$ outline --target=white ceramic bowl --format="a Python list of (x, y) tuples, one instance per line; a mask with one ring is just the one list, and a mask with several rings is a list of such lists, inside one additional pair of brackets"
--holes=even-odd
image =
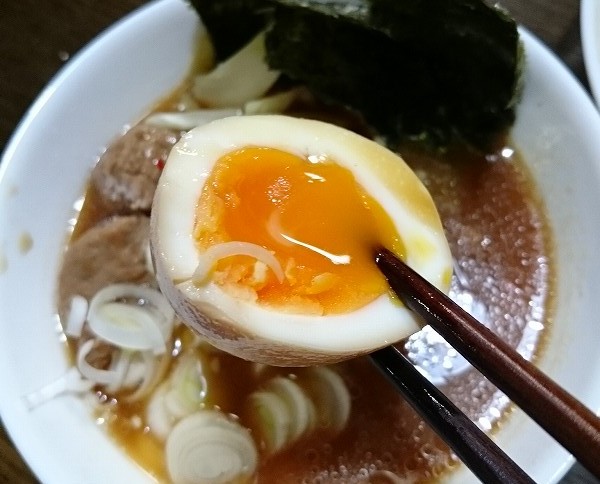
[[(188, 68), (197, 21), (195, 15), (182, 0), (161, 0), (124, 19), (75, 57), (42, 93), (23, 120), (6, 149), (0, 168), (0, 389), (0, 415), (13, 440), (37, 476), (47, 484), (126, 482), (133, 484), (150, 482), (150, 478), (125, 456), (96, 425), (86, 406), (76, 398), (60, 397), (30, 412), (21, 397), (60, 376), (68, 367), (55, 316), (56, 276), (67, 235), (67, 222), (74, 213), (73, 204), (83, 192), (87, 176), (103, 146), (121, 130), (122, 126), (139, 118), (154, 101), (178, 83)], [(600, 289), (600, 258), (596, 255), (600, 234), (600, 118), (585, 92), (555, 57), (528, 33), (523, 32), (528, 58), (525, 91), (513, 135), (541, 188), (556, 236), (558, 285), (557, 311), (551, 338), (540, 362), (541, 368), (593, 409), (600, 410), (600, 333), (597, 329), (597, 294)], [(520, 412), (515, 412), (494, 439), (539, 483), (555, 483), (572, 462), (566, 453)], [(466, 470), (452, 476), (453, 482), (468, 482)], [(34, 244), (29, 250), (25, 242), (30, 237)]]
[(586, 71), (588, 76), (589, 84), (597, 103), (600, 103), (600, 2), (597, 0), (582, 0), (580, 11), (580, 25), (582, 45)]

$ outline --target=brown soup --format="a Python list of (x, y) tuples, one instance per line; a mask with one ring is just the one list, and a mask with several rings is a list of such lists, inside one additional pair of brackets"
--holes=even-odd
[[(417, 145), (406, 145), (399, 150), (430, 190), (438, 206), (457, 266), (451, 295), (530, 360), (541, 350), (551, 310), (552, 296), (552, 243), (544, 212), (528, 174), (517, 154), (506, 148), (485, 156), (457, 149), (443, 155), (433, 154)], [(456, 458), (371, 364), (367, 358), (336, 364), (352, 395), (352, 413), (346, 429), (334, 438), (318, 432), (298, 442), (287, 450), (261, 463), (258, 474), (258, 483), (313, 482), (388, 482), (385, 471), (419, 482), (431, 481), (457, 464)], [(454, 402), (485, 429), (493, 429), (510, 408), (507, 399), (477, 372), (465, 366), (457, 355), (429, 333), (421, 332), (402, 344), (408, 355), (422, 367)], [(100, 416), (115, 440), (144, 468), (161, 480), (168, 480), (162, 456), (162, 444), (152, 436), (144, 419), (144, 401), (130, 405), (102, 394)], [(257, 375), (252, 364), (215, 351), (205, 361), (208, 382), (206, 405), (217, 405), (226, 412), (241, 416), (243, 400), (273, 374), (290, 375), (303, 370), (271, 368)], [(105, 215), (91, 190), (83, 205), (77, 232), (93, 225)], [(188, 329), (180, 329), (175, 348), (185, 349)]]
[[(508, 143), (493, 152), (484, 154), (457, 146), (444, 153), (433, 152), (417, 144), (406, 143), (398, 150), (431, 192), (440, 213), (456, 264), (450, 295), (528, 359), (535, 359), (542, 349), (552, 311), (553, 275), (553, 244), (543, 206), (525, 165)], [(392, 474), (409, 482), (431, 482), (458, 465), (457, 458), (398, 394), (366, 357), (335, 365), (350, 391), (352, 408), (348, 424), (340, 434), (333, 436), (325, 431), (316, 431), (274, 456), (262, 459), (257, 472), (257, 483), (366, 482), (400, 482)], [(431, 331), (425, 330), (398, 344), (464, 412), (486, 430), (494, 431), (511, 408), (508, 400)], [(243, 403), (248, 395), (276, 374), (302, 379), (302, 369), (261, 368), (218, 351), (195, 350), (201, 362), (207, 382), (205, 406), (238, 416), (244, 425)], [(120, 446), (144, 469), (161, 481), (169, 481), (163, 453), (164, 444), (153, 436), (145, 416), (147, 399), (131, 404), (119, 395), (107, 395), (98, 390), (99, 407), (97, 417)], [(94, 189), (89, 188), (72, 239), (76, 239), (109, 215)], [(192, 337), (185, 327), (177, 329), (172, 348), (173, 361), (191, 346)], [(172, 100), (160, 104), (161, 109), (172, 107)]]

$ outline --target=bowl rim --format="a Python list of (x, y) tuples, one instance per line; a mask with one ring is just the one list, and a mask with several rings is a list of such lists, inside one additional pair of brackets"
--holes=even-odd
[(596, 0), (581, 0), (580, 13), (580, 26), (583, 55), (586, 73), (589, 81), (590, 87), (597, 104), (600, 104), (600, 3)]
[[(131, 21), (139, 22), (145, 18), (162, 16), (176, 5), (182, 3), (177, 0), (155, 0), (149, 4), (135, 10), (118, 21), (97, 37), (74, 56), (64, 65), (46, 86), (26, 112), (7, 144), (3, 153), (0, 165), (0, 188), (10, 182), (7, 175), (11, 166), (11, 162), (29, 130), (31, 125), (55, 94), (81, 66), (86, 60), (93, 58), (97, 51), (101, 50), (105, 41), (115, 33), (128, 29)], [(61, 482), (55, 474), (48, 474), (47, 460), (39, 460), (35, 452), (36, 448), (29, 445), (19, 426), (19, 422), (13, 418), (14, 413), (8, 404), (3, 403), (4, 398), (0, 398), (0, 414), (8, 434), (24, 457), (30, 467), (41, 480), (49, 482)], [(546, 48), (525, 29), (520, 29), (526, 45), (532, 45), (544, 55), (550, 55), (554, 62), (558, 61), (561, 67), (560, 71), (566, 82), (575, 82), (582, 91), (581, 85), (571, 72), (567, 70), (552, 52)], [(549, 482), (556, 482), (568, 469), (574, 460), (569, 456), (565, 456), (562, 462), (554, 468), (553, 477)], [(139, 477), (139, 471), (135, 468), (130, 475)], [(597, 124), (600, 128), (600, 120), (596, 111)], [(518, 421), (517, 416), (512, 416), (511, 420)], [(596, 410), (600, 410), (600, 400)], [(596, 3), (595, 0), (587, 3)]]

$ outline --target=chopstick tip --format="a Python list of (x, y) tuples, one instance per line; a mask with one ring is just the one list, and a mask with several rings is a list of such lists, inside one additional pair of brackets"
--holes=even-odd
[(376, 264), (380, 264), (380, 263), (384, 258), (389, 257), (390, 251), (382, 245), (378, 245), (373, 247), (373, 254), (374, 260)]

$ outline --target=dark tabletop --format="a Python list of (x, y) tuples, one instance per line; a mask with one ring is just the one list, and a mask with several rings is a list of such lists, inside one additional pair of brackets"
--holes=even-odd
[[(140, 0), (0, 0), (0, 151), (2, 151), (11, 134), (28, 107), (50, 79), (65, 62), (89, 41), (116, 20), (147, 1)], [(549, 46), (588, 88), (583, 61), (579, 28), (579, 0), (504, 0), (500, 1), (521, 24), (525, 26)], [(14, 448), (0, 423), (0, 483), (38, 483)], [(588, 483), (600, 484), (583, 469), (576, 465), (560, 484)]]

